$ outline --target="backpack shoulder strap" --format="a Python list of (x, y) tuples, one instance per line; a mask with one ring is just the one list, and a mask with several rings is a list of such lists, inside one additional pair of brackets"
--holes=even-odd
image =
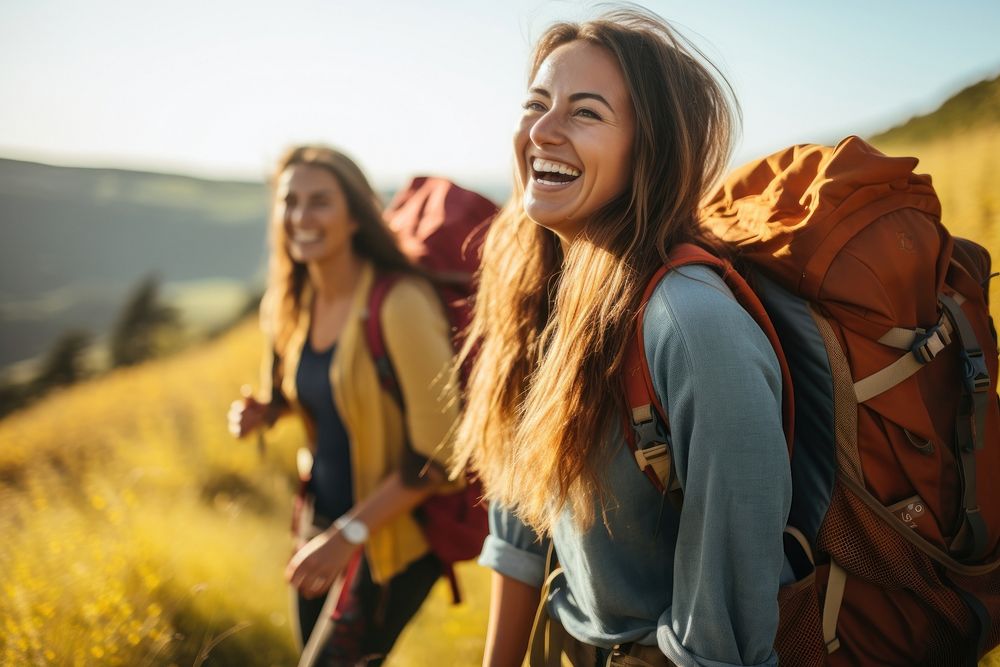
[(362, 323), (365, 339), (374, 362), (381, 386), (390, 394), (401, 408), (403, 407), (403, 397), (385, 343), (381, 323), (381, 308), (389, 292), (399, 279), (399, 274), (386, 273), (377, 275), (369, 293), (369, 299)]
[(686, 243), (677, 245), (670, 254), (666, 263), (651, 277), (644, 291), (636, 321), (636, 331), (627, 343), (624, 364), (624, 387), (628, 409), (624, 427), (626, 438), (640, 468), (661, 493), (668, 493), (675, 505), (679, 506), (681, 491), (675, 473), (669, 446), (657, 433), (657, 421), (662, 425), (665, 433), (669, 433), (669, 420), (656, 396), (645, 352), (643, 337), (643, 325), (646, 308), (653, 292), (668, 272), (687, 265), (705, 265), (719, 273), (738, 301), (749, 313), (759, 325), (775, 351), (782, 377), (782, 410), (783, 424), (789, 456), (792, 452), (794, 425), (793, 400), (791, 375), (775, 329), (762, 304), (749, 285), (730, 263), (693, 244)]

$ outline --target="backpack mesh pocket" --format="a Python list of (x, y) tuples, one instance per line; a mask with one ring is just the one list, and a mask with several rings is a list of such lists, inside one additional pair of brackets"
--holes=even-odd
[[(831, 505), (817, 539), (818, 548), (840, 564), (849, 576), (838, 628), (845, 656), (831, 656), (833, 664), (856, 650), (855, 659), (870, 659), (870, 651), (877, 651), (880, 659), (887, 664), (922, 664), (933, 665), (964, 664), (961, 648), (969, 647), (971, 629), (977, 626), (974, 617), (961, 598), (945, 581), (941, 567), (900, 535), (853, 493), (837, 483)], [(869, 617), (872, 613), (885, 614), (879, 621), (881, 637), (873, 637)]]
[(818, 596), (816, 588), (816, 572), (814, 569), (809, 575), (798, 581), (781, 587), (778, 594), (779, 608), (779, 624), (775, 642), (775, 648), (782, 666), (789, 665), (793, 667), (810, 667), (823, 664), (826, 656), (826, 651), (821, 634), (821, 622)]

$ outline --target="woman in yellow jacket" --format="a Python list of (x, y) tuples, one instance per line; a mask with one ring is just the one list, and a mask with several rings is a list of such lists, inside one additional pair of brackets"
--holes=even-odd
[[(261, 395), (234, 401), (229, 414), (230, 430), (240, 438), (291, 411), (303, 419), (313, 447), (313, 461), (307, 489), (314, 504), (313, 537), (299, 546), (287, 565), (285, 576), (298, 591), (298, 614), (302, 640), (306, 642), (332, 584), (363, 545), (363, 555), (322, 656), (322, 664), (355, 664), (363, 656), (373, 656), (368, 664), (379, 664), (441, 573), (441, 565), (429, 549), (410, 511), (445, 483), (444, 467), (450, 455), (449, 431), (457, 415), (457, 403), (448, 376), (452, 355), (448, 324), (442, 306), (427, 278), (406, 259), (383, 220), (377, 195), (357, 165), (342, 153), (326, 147), (304, 146), (291, 149), (278, 164), (275, 176), (268, 287), (261, 309), (261, 325), (270, 340)], [(364, 337), (363, 326), (372, 285), (378, 272), (401, 274), (385, 297), (379, 316), (386, 345), (402, 395), (405, 412), (382, 387)]]

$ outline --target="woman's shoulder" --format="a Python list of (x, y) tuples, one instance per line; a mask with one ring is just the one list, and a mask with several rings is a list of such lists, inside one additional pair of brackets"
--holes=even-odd
[(435, 289), (427, 279), (419, 275), (399, 274), (391, 277), (391, 283), (383, 301), (383, 313), (390, 310), (421, 308), (436, 304), (439, 300)]
[(425, 325), (433, 327), (442, 326), (447, 331), (447, 322), (442, 302), (433, 285), (426, 279), (418, 275), (401, 275), (395, 277), (382, 302), (379, 314), (385, 329), (399, 327), (398, 332)]
[(741, 328), (749, 324), (755, 325), (749, 315), (739, 303), (721, 276), (712, 268), (702, 265), (689, 265), (669, 272), (655, 288), (648, 303), (645, 320), (649, 324), (665, 326), (678, 332), (705, 335), (734, 326)]
[(773, 351), (765, 335), (752, 317), (737, 300), (721, 276), (709, 266), (691, 265), (672, 271), (658, 284), (650, 298), (643, 322), (643, 337), (648, 358), (683, 358), (684, 363), (697, 368), (705, 364), (745, 364), (752, 359), (773, 359)]

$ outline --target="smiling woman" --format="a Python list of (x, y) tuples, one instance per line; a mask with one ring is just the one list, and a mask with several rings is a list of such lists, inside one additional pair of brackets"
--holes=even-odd
[[(776, 665), (777, 592), (783, 565), (782, 534), (790, 500), (790, 473), (781, 419), (781, 378), (772, 345), (716, 273), (701, 265), (670, 272), (658, 284), (650, 280), (682, 244), (715, 245), (698, 226), (698, 203), (728, 159), (734, 114), (725, 82), (658, 17), (629, 9), (581, 24), (558, 23), (543, 34), (535, 48), (524, 111), (514, 138), (516, 169), (514, 195), (488, 233), (468, 353), (478, 350), (457, 442), (459, 464), (472, 461), (491, 500), (491, 531), (480, 561), (495, 570), (485, 666), (519, 666), (530, 639), (532, 666), (558, 665), (564, 652), (574, 666)], [(663, 469), (683, 489), (683, 507), (670, 505), (644, 476), (625, 443), (632, 416), (626, 409), (624, 379), (631, 341), (640, 337), (655, 395), (667, 412), (652, 442), (669, 443), (673, 458)], [(551, 546), (561, 568), (548, 573), (547, 548)]]
[(565, 241), (571, 241), (588, 216), (622, 192), (630, 179), (630, 165), (635, 123), (632, 104), (618, 65), (607, 49), (582, 41), (562, 45), (552, 52), (535, 75), (515, 141), (515, 150), (521, 187), (524, 191), (524, 210), (532, 220), (556, 233)]
[(275, 196), (275, 217), (280, 220), (287, 238), (287, 250), (293, 260), (301, 263), (325, 261), (338, 262), (349, 262), (354, 259), (350, 250), (350, 240), (359, 225), (351, 218), (344, 192), (336, 178), (329, 172), (320, 167), (302, 164), (289, 167), (280, 173)]
[[(268, 338), (261, 392), (233, 402), (229, 413), (230, 431), (241, 438), (291, 412), (304, 420), (311, 454), (300, 468), (306, 490), (302, 499), (309, 509), (298, 513), (299, 538), (284, 574), (294, 590), (300, 643), (308, 641), (323, 613), (333, 582), (344, 580), (344, 595), (330, 597), (337, 617), (329, 626), (329, 640), (317, 639), (308, 646), (318, 646), (322, 665), (379, 665), (443, 571), (410, 511), (447, 483), (442, 472), (449, 451), (448, 436), (457, 411), (453, 388), (440, 386), (452, 359), (449, 327), (439, 299), (423, 273), (408, 262), (382, 219), (378, 198), (358, 165), (340, 152), (320, 146), (304, 146), (289, 150), (276, 169), (270, 238), (269, 286), (261, 308), (261, 324)], [(399, 382), (403, 409), (382, 388), (362, 330), (376, 274), (398, 276), (384, 296), (381, 313), (385, 343)]]

